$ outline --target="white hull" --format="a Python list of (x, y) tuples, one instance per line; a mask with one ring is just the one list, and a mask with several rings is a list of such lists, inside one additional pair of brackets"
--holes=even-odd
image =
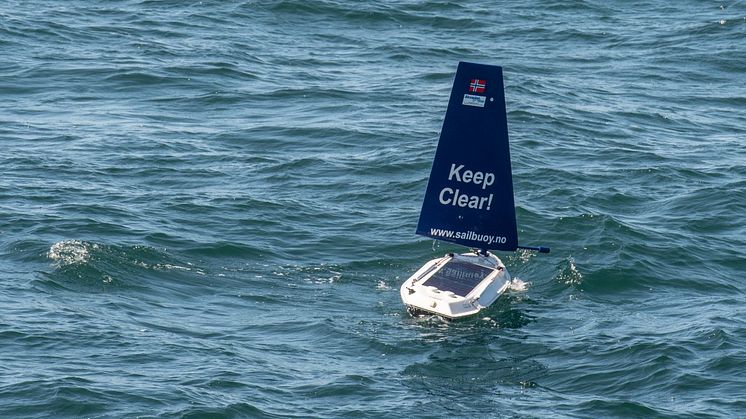
[(450, 319), (458, 319), (476, 314), (493, 303), (510, 286), (511, 278), (503, 263), (493, 254), (482, 255), (469, 254), (449, 254), (443, 257), (429, 261), (402, 284), (400, 291), (402, 300), (410, 311), (420, 311), (435, 314)]

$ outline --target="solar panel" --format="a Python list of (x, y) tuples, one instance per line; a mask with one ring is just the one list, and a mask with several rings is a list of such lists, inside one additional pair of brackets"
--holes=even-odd
[(432, 286), (442, 291), (450, 291), (459, 296), (464, 297), (470, 292), (495, 269), (460, 260), (452, 259), (428, 279), (422, 285)]

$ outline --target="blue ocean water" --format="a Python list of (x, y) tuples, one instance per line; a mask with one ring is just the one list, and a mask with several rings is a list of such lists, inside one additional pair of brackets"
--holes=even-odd
[[(0, 417), (270, 417), (738, 417), (746, 413), (746, 296), (741, 287), (746, 273), (746, 1), (552, 1), (498, 4), (486, 1), (405, 0), (384, 2), (320, 1), (6, 1), (0, 10)], [(460, 60), (500, 65), (504, 68), (520, 241), (524, 244), (552, 246), (549, 256), (523, 252), (499, 255), (524, 286), (505, 295), (481, 317), (461, 322), (409, 317), (398, 297), (399, 284), (428, 260), (461, 248), (413, 235), (455, 69)]]

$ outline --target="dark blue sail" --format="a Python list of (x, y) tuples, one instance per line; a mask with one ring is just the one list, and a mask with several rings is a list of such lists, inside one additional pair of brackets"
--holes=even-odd
[(418, 223), (417, 234), (457, 243), (474, 248), (513, 251), (517, 248), (517, 230), (514, 203), (502, 67), (462, 62), (458, 66), (452, 90)]

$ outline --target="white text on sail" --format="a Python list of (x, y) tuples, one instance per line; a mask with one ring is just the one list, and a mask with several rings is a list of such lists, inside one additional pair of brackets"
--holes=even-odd
[[(464, 194), (458, 189), (447, 187), (441, 190), (439, 194), (439, 202), (444, 205), (450, 205), (482, 210), (490, 210), (493, 197), (491, 193), (485, 196)], [(451, 166), (448, 177), (448, 181), (455, 181), (465, 183), (473, 183), (476, 185), (481, 185), (482, 191), (493, 184), (495, 179), (494, 173), (485, 173), (480, 171), (464, 170), (463, 164), (457, 166), (454, 162)]]

